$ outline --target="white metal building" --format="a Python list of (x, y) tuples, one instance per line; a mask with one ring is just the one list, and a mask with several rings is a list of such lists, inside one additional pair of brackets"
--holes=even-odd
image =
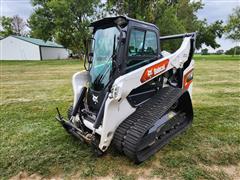
[(27, 37), (19, 36), (9, 36), (5, 38), (0, 40), (0, 60), (36, 60), (57, 59), (64, 59), (68, 58), (68, 51), (63, 46), (50, 41), (44, 41), (40, 39), (31, 38)]

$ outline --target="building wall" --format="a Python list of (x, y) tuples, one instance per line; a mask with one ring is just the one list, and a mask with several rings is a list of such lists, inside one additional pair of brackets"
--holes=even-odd
[(68, 54), (69, 55), (67, 50), (63, 48), (46, 47), (45, 47), (41, 47), (41, 52), (43, 61), (45, 58), (46, 60), (49, 59), (64, 59), (68, 58)]
[(0, 60), (40, 60), (40, 55), (39, 46), (33, 44), (16, 38), (10, 36), (1, 40), (0, 41)]

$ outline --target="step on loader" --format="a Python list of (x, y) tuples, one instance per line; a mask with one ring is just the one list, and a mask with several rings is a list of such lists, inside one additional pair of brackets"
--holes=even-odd
[[(84, 142), (90, 143), (98, 155), (104, 154), (111, 144), (120, 152), (126, 155), (136, 163), (141, 163), (155, 153), (177, 135), (182, 132), (192, 123), (193, 117), (193, 110), (191, 101), (194, 60), (192, 59), (195, 47), (196, 34), (192, 33), (180, 34), (168, 36), (160, 36), (158, 27), (152, 24), (140, 21), (123, 16), (105, 18), (92, 23), (89, 28), (92, 34), (92, 37), (88, 44), (88, 52), (84, 64), (85, 70), (74, 74), (72, 78), (74, 97), (73, 103), (68, 110), (67, 115), (67, 120), (63, 118), (58, 109), (56, 118), (68, 132)], [(161, 44), (163, 41), (182, 39), (182, 44), (175, 52), (171, 53), (161, 50)]]

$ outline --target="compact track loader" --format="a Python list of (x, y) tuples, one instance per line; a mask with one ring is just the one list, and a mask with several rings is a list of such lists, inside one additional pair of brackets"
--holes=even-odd
[[(92, 36), (90, 46), (87, 57), (84, 64), (86, 70), (74, 74), (72, 78), (72, 82), (74, 94), (74, 100), (72, 105), (68, 111), (68, 119), (65, 120), (57, 108), (58, 114), (56, 118), (68, 132), (83, 141), (92, 144), (97, 154), (101, 155), (108, 149), (111, 143), (119, 151), (123, 153), (137, 163), (143, 162), (171, 140), (178, 134), (185, 130), (191, 123), (193, 119), (193, 111), (191, 99), (194, 62), (192, 58), (194, 52), (196, 33), (190, 33), (160, 37), (158, 27), (152, 24), (121, 16), (115, 17), (105, 18), (92, 23), (89, 28), (92, 32)], [(183, 39), (181, 46), (173, 53), (161, 51), (161, 42), (168, 40), (180, 39), (179, 38)]]

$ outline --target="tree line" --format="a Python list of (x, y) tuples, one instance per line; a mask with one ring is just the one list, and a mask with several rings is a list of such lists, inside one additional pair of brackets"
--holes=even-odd
[[(32, 0), (31, 2), (34, 8), (34, 12), (30, 17), (27, 23), (17, 16), (12, 18), (6, 17), (1, 17), (1, 23), (2, 29), (0, 32), (0, 36), (4, 37), (11, 34), (22, 35), (26, 35), (23, 30), (25, 26), (30, 28), (29, 36), (46, 40), (53, 40), (72, 50), (75, 54), (83, 55), (86, 49), (86, 43), (90, 35), (88, 29), (88, 25), (93, 21), (107, 16), (124, 15), (140, 20), (156, 24), (159, 27), (161, 36), (189, 32), (198, 32), (197, 38), (196, 47), (198, 50), (204, 44), (213, 48), (217, 48), (221, 46), (216, 42), (216, 37), (221, 38), (224, 33), (227, 33), (227, 37), (235, 41), (240, 41), (240, 21), (240, 9), (238, 6), (229, 17), (227, 25), (223, 25), (223, 21), (219, 20), (209, 24), (206, 19), (202, 20), (198, 19), (197, 15), (197, 11), (203, 8), (204, 4), (200, 1), (181, 0), (108, 0), (104, 3), (100, 0), (90, 0), (86, 1), (82, 0)], [(170, 44), (165, 43), (163, 48), (165, 49), (172, 50), (177, 48), (179, 44), (177, 41)]]
[(214, 54), (221, 55), (223, 54), (228, 55), (240, 55), (240, 46), (236, 46), (234, 47), (229, 49), (225, 51), (221, 49), (218, 50), (214, 53), (209, 53), (207, 48), (205, 48), (201, 49), (201, 54), (204, 55)]

